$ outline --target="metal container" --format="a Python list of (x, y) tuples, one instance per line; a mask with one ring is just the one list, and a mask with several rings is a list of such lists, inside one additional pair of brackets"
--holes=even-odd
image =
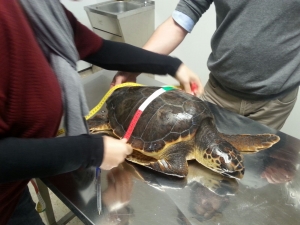
[(122, 42), (141, 47), (145, 44), (154, 31), (154, 13), (155, 5), (154, 1), (130, 0), (132, 1), (109, 1), (92, 5), (86, 6), (85, 9), (86, 11), (94, 31), (96, 33), (103, 38), (107, 40)]

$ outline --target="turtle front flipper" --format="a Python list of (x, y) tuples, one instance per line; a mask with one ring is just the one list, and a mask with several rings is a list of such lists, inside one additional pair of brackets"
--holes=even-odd
[(232, 144), (238, 151), (245, 152), (256, 152), (269, 148), (275, 144), (280, 140), (280, 137), (274, 134), (261, 134), (253, 135), (249, 134), (229, 135), (220, 132), (220, 136), (225, 140)]
[(143, 154), (138, 151), (133, 151), (133, 153), (126, 158), (127, 160), (144, 166), (159, 172), (169, 175), (180, 177), (186, 177), (188, 173), (188, 166), (186, 158), (183, 152), (187, 148), (183, 148), (181, 147), (186, 147), (184, 143), (178, 143), (168, 147), (160, 156), (159, 159), (154, 158)]

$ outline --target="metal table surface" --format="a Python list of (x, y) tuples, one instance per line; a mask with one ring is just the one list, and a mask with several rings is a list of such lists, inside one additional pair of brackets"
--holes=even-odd
[[(189, 161), (189, 175), (184, 179), (167, 176), (135, 164), (126, 162), (110, 171), (102, 171), (101, 177), (102, 181), (102, 212), (99, 216), (97, 209), (95, 187), (95, 168), (83, 169), (73, 172), (41, 180), (86, 224), (130, 224), (134, 225), (159, 224), (176, 225), (203, 224), (208, 225), (212, 224), (221, 225), (258, 225), (262, 224), (283, 225), (295, 225), (300, 223), (300, 180), (299, 161), (300, 140), (276, 131), (258, 123), (213, 105), (209, 104), (210, 108), (215, 116), (217, 125), (219, 131), (232, 134), (245, 133), (255, 134), (260, 133), (275, 133), (280, 136), (281, 140), (271, 148), (255, 154), (245, 154), (245, 177), (240, 180), (229, 179), (210, 171), (194, 161)], [(102, 71), (83, 79), (89, 106), (94, 107), (107, 91), (114, 72), (110, 71)], [(143, 75), (137, 79), (139, 83), (159, 86), (163, 84)]]

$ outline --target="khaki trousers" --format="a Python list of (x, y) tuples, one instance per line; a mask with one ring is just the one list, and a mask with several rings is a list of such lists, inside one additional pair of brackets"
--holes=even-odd
[(296, 102), (299, 87), (292, 91), (286, 95), (276, 99), (264, 101), (256, 101), (244, 100), (235, 96), (229, 94), (221, 89), (216, 83), (209, 79), (204, 89), (204, 94), (200, 98), (204, 100), (220, 106), (226, 109), (249, 118), (254, 120), (269, 127), (279, 130), (282, 128), (285, 122), (293, 108)]

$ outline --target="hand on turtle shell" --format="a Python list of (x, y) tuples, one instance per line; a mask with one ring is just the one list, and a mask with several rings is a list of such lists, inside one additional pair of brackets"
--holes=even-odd
[[(194, 94), (199, 97), (199, 96), (203, 94), (204, 90), (203, 86), (198, 76), (186, 66), (183, 64), (182, 63), (176, 72), (175, 78), (179, 81), (180, 85), (185, 92), (192, 94)], [(193, 90), (192, 91), (192, 86), (197, 87)]]
[(105, 136), (103, 136), (104, 149), (103, 160), (101, 165), (100, 168), (105, 170), (109, 170), (117, 166), (124, 161), (125, 158), (132, 153), (132, 148), (130, 145), (126, 144), (127, 140), (125, 139), (119, 140), (111, 137)]
[(114, 87), (113, 86), (127, 82), (134, 82), (135, 84), (137, 76), (141, 73), (136, 73), (128, 72), (118, 71), (114, 77), (111, 83), (110, 88)]

